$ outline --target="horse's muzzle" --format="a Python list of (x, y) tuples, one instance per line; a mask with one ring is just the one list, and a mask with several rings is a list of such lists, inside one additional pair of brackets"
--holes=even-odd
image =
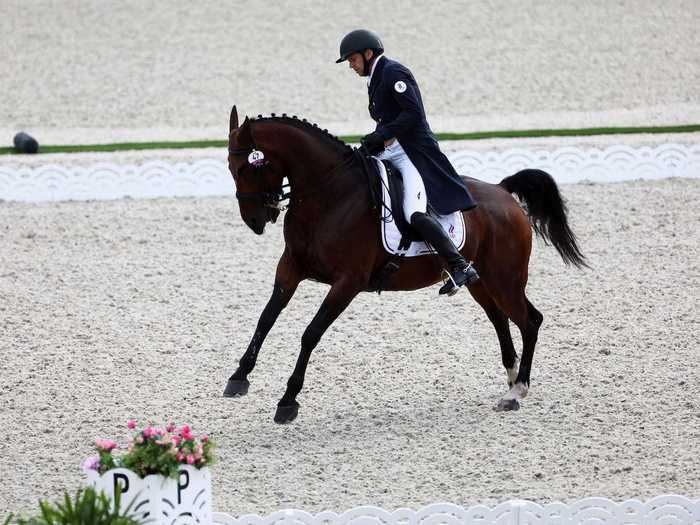
[(257, 234), (259, 235), (263, 234), (265, 227), (266, 221), (257, 218), (253, 217), (245, 220), (246, 225)]

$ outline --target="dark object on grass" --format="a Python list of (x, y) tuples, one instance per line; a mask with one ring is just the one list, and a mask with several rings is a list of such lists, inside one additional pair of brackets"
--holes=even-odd
[(15, 135), (13, 140), (15, 149), (21, 153), (34, 154), (38, 152), (39, 145), (36, 139), (24, 132), (20, 132)]

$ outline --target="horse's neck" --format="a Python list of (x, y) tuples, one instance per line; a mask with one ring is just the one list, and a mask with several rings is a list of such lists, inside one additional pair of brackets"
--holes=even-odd
[(341, 152), (313, 152), (299, 151), (291, 163), (291, 168), (288, 177), (292, 191), (301, 192), (305, 192), (321, 186), (329, 184), (339, 173), (343, 164), (347, 164), (348, 153), (344, 154)]
[(344, 150), (320, 147), (307, 143), (295, 150), (289, 158), (288, 171), (287, 175), (292, 193), (300, 195), (312, 192), (316, 193), (324, 190), (333, 191), (339, 186), (345, 186), (344, 181), (349, 163), (350, 150)]
[(347, 153), (324, 158), (311, 159), (310, 163), (295, 163), (297, 167), (289, 177), (290, 187), (293, 207), (303, 212), (306, 218), (321, 221), (340, 212), (362, 212), (369, 207), (369, 202), (366, 196), (366, 179), (362, 176), (361, 169), (352, 159), (352, 154), (348, 149)]
[(268, 140), (276, 146), (283, 144), (286, 151), (286, 172), (292, 198), (291, 207), (304, 213), (298, 213), (308, 220), (322, 220), (324, 216), (328, 216), (343, 203), (352, 202), (361, 208), (366, 192), (361, 185), (366, 184), (365, 179), (351, 160), (352, 150), (347, 147), (328, 143), (305, 130), (289, 126), (280, 126), (261, 130), (260, 140)]

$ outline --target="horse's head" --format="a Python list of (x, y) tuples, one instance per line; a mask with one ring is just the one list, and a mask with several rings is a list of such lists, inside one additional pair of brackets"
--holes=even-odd
[(256, 143), (251, 122), (247, 117), (239, 128), (237, 108), (233, 106), (230, 118), (229, 151), (228, 159), (230, 171), (235, 181), (237, 198), (241, 215), (246, 225), (257, 234), (262, 234), (267, 222), (275, 222), (280, 214), (279, 199), (282, 194), (283, 175), (279, 159), (275, 158), (275, 152)]

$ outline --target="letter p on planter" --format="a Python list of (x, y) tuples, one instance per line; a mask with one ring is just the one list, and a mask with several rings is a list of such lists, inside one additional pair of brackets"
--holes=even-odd
[(142, 479), (136, 472), (123, 468), (112, 469), (100, 474), (95, 469), (87, 472), (88, 484), (98, 492), (102, 491), (114, 502), (117, 486), (121, 491), (121, 508), (129, 510), (128, 514), (136, 519), (152, 524), (170, 525), (181, 517), (187, 516), (202, 525), (212, 525), (212, 508), (211, 477), (209, 468), (198, 469), (188, 465), (181, 466), (176, 479), (156, 474), (149, 475)]

